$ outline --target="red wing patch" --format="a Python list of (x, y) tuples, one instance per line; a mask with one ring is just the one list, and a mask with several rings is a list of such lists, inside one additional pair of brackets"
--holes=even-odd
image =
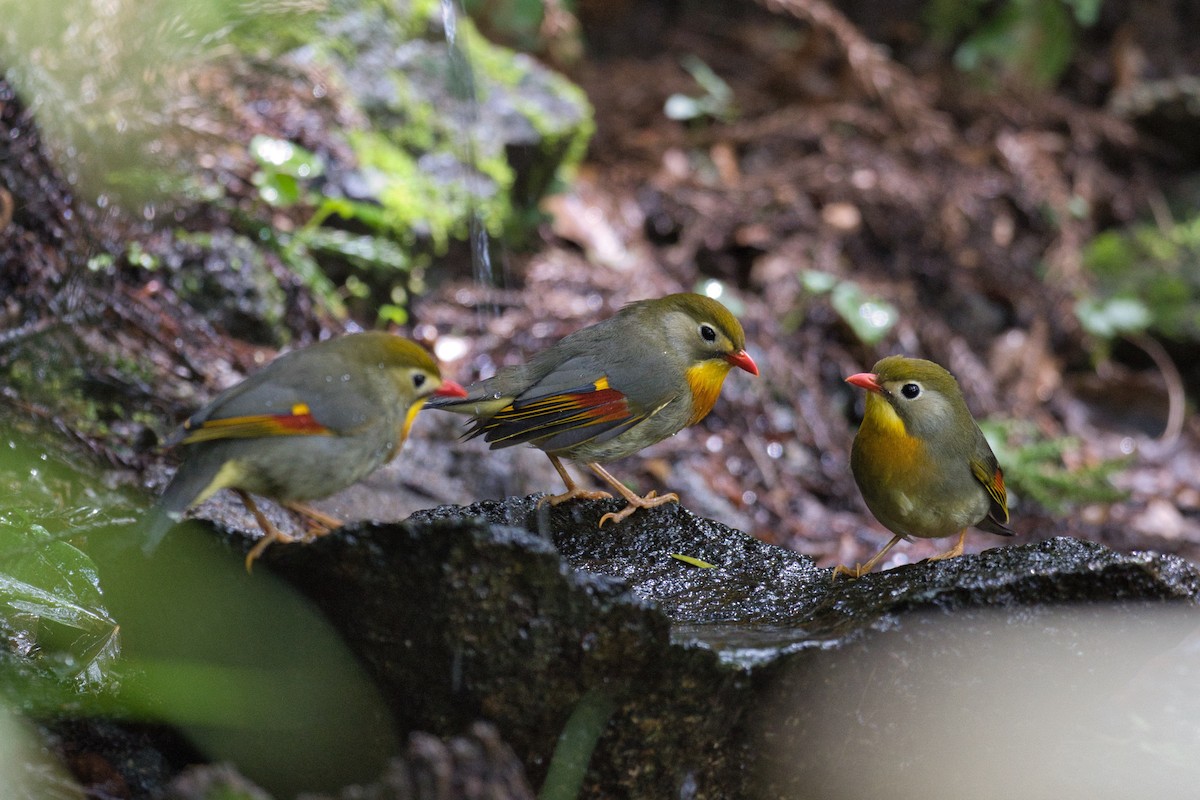
[(295, 404), (289, 414), (267, 415), (255, 415), (205, 420), (197, 426), (190, 420), (184, 423), (185, 435), (181, 442), (187, 444), (212, 440), (287, 436), (316, 435), (333, 435), (333, 431), (318, 422), (306, 404)]
[(468, 436), (482, 435), (494, 447), (503, 447), (530, 441), (543, 449), (557, 450), (593, 439), (611, 431), (621, 432), (645, 417), (631, 413), (625, 395), (609, 386), (603, 377), (590, 388), (543, 397), (516, 401), (490, 418), (478, 421)]
[(973, 473), (987, 491), (994, 505), (994, 510), (1000, 512), (997, 516), (1003, 518), (998, 520), (1003, 523), (1007, 523), (1009, 519), (1009, 513), (1007, 507), (1007, 495), (1002, 470), (998, 465), (990, 476), (985, 465), (972, 460), (971, 467)]

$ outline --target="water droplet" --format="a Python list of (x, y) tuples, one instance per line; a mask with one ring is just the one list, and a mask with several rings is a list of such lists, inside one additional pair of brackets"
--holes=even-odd
[(782, 457), (784, 448), (782, 444), (778, 442), (771, 442), (767, 444), (766, 452), (769, 458), (776, 459)]

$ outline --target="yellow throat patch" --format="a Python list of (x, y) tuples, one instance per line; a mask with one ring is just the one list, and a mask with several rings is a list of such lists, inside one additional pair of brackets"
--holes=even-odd
[(725, 378), (733, 366), (724, 360), (708, 359), (687, 369), (685, 375), (692, 395), (693, 407), (687, 425), (694, 425), (705, 417), (712, 409), (720, 392)]
[(907, 433), (906, 426), (889, 402), (877, 393), (869, 392), (866, 398), (865, 414), (857, 437), (858, 445), (866, 450), (873, 463), (888, 465), (888, 470), (903, 473), (916, 463), (917, 457), (922, 448), (921, 441)]
[(406, 415), (403, 427), (401, 432), (400, 445), (407, 439), (410, 429), (418, 413), (426, 402), (426, 398), (420, 398), (412, 403)]

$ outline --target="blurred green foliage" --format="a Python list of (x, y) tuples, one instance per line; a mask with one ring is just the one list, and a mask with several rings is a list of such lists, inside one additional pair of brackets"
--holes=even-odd
[(109, 669), (120, 654), (119, 626), (105, 608), (96, 567), (91, 558), (68, 542), (56, 539), (37, 521), (37, 517), (19, 508), (0, 509), (0, 627), (5, 628), (10, 641), (20, 641), (22, 650), (48, 673), (76, 684), (82, 688), (103, 685), (109, 680)]
[(895, 306), (883, 299), (869, 295), (854, 281), (840, 279), (831, 274), (815, 270), (804, 270), (801, 275), (801, 283), (808, 293), (815, 296), (828, 294), (832, 308), (862, 343), (870, 345), (877, 344), (893, 329), (899, 319), (899, 312)]
[[(541, 31), (545, 15), (544, 0), (464, 0), (463, 5), (472, 18), (480, 20), (481, 24), (486, 24), (489, 34), (524, 52), (536, 52), (542, 48), (543, 40)], [(575, 4), (569, 0), (562, 4), (569, 8)]]
[(704, 62), (698, 56), (688, 55), (681, 60), (682, 67), (692, 76), (701, 92), (696, 95), (677, 93), (671, 95), (665, 100), (664, 113), (668, 118), (679, 121), (713, 120), (727, 122), (736, 118), (737, 112), (731, 87)]
[(5, 740), (8, 713), (24, 738), (23, 716), (48, 721), (92, 715), (173, 725), (213, 761), (235, 762), (242, 773), (284, 797), (303, 789), (330, 789), (374, 776), (399, 745), (380, 695), (327, 620), (298, 591), (265, 571), (248, 576), (241, 558), (209, 530), (190, 523), (175, 527), (151, 558), (142, 553), (140, 519), (144, 496), (112, 487), (113, 475), (80, 468), (48, 434), (22, 430), (0, 418), (0, 642), (0, 798), (52, 796), (12, 793), (4, 770), (27, 760), (26, 751), (41, 744), (33, 732), (26, 748)]
[(581, 796), (583, 784), (589, 762), (596, 745), (609, 719), (616, 708), (616, 704), (612, 697), (601, 688), (596, 687), (589, 690), (580, 698), (560, 735), (548, 767), (546, 777), (538, 794), (538, 800), (574, 800)]
[(987, 0), (930, 0), (923, 15), (934, 40), (954, 47), (954, 62), (959, 69), (982, 78), (1013, 78), (1039, 88), (1051, 87), (1067, 68), (1075, 52), (1079, 29), (1096, 23), (1101, 4), (1100, 0), (1008, 0), (998, 3)]
[(1004, 471), (1005, 481), (1014, 501), (1027, 497), (1052, 513), (1061, 513), (1083, 504), (1116, 502), (1124, 497), (1125, 493), (1113, 486), (1109, 478), (1130, 463), (1130, 459), (1111, 459), (1071, 470), (1064, 463), (1063, 454), (1079, 449), (1079, 441), (1071, 437), (1045, 438), (1030, 422), (1011, 420), (986, 420), (979, 424)]
[(1105, 342), (1117, 336), (1148, 332), (1173, 340), (1191, 342), (1200, 340), (1200, 215), (1165, 229), (1150, 223), (1121, 230), (1107, 231), (1096, 236), (1084, 250), (1084, 263), (1095, 280), (1095, 295), (1079, 299), (1076, 305), (1076, 313), (1085, 329)]

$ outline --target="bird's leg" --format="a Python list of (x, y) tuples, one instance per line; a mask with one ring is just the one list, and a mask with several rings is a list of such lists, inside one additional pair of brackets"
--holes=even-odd
[(960, 533), (957, 543), (951, 549), (939, 554), (930, 557), (926, 560), (935, 561), (961, 556), (964, 551), (964, 547), (965, 537), (968, 529), (964, 528)]
[(244, 506), (255, 518), (264, 535), (247, 554), (245, 560), (245, 567), (248, 573), (252, 571), (252, 564), (265, 550), (271, 543), (276, 541), (287, 543), (295, 541), (294, 537), (280, 531), (258, 508), (248, 493), (239, 489), (234, 489)]
[(607, 513), (600, 519), (599, 526), (603, 527), (606, 522), (619, 523), (640, 508), (653, 508), (671, 502), (680, 502), (677, 494), (673, 492), (657, 497), (657, 491), (652, 491), (644, 496), (640, 496), (633, 492), (599, 464), (594, 462), (588, 462), (587, 466), (596, 474), (615, 488), (626, 500), (628, 505), (620, 511)]
[(838, 576), (844, 574), (855, 579), (859, 578), (863, 575), (869, 573), (886, 554), (900, 541), (906, 537), (897, 533), (882, 549), (865, 564), (852, 569), (843, 565), (836, 566), (833, 571), (832, 579), (836, 580)]
[(284, 507), (304, 518), (309, 524), (304, 540), (311, 541), (316, 538), (327, 534), (333, 530), (344, 525), (343, 521), (307, 504), (294, 501), (282, 502)]
[(585, 499), (590, 500), (609, 499), (613, 496), (606, 492), (581, 489), (575, 482), (557, 457), (547, 454), (554, 467), (566, 485), (567, 491), (562, 494), (543, 497), (539, 502), (538, 506), (547, 501), (553, 506), (575, 499)]

